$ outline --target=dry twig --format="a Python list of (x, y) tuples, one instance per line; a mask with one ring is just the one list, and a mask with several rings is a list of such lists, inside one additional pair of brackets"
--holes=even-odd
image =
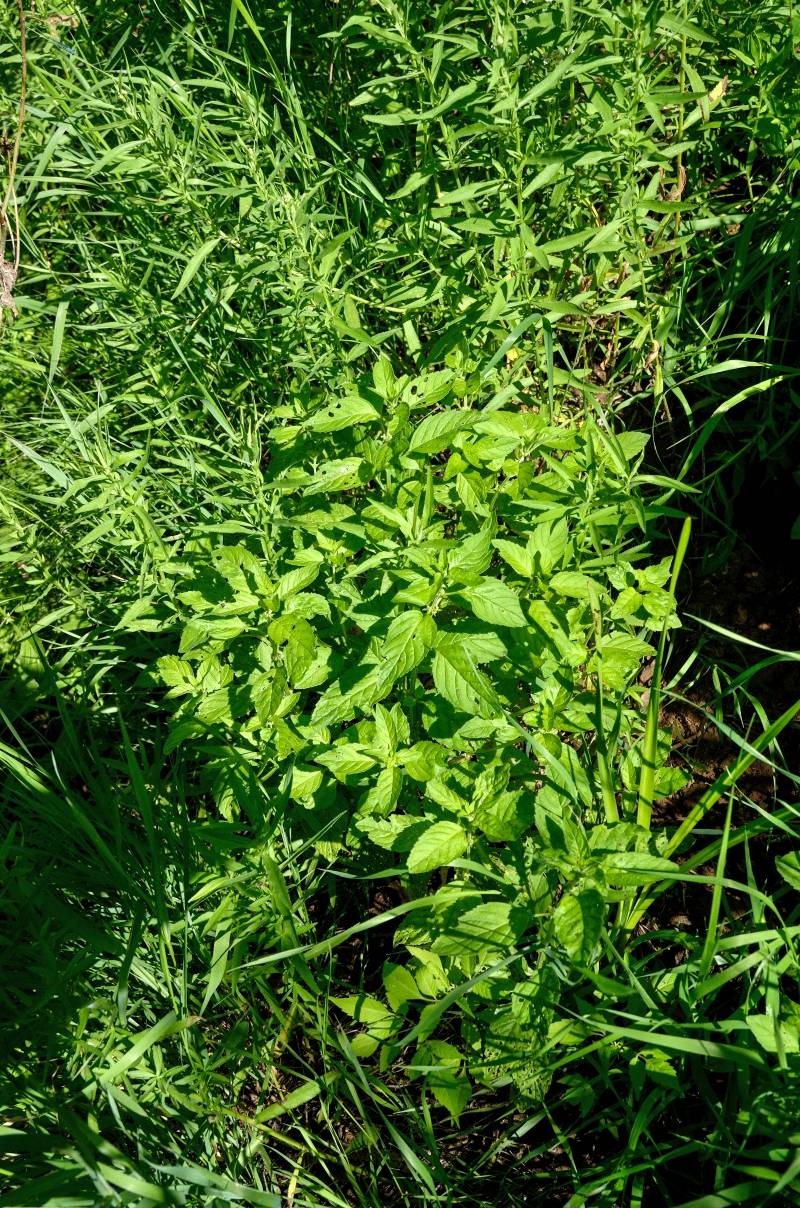
[[(10, 309), (15, 316), (17, 311), (13, 295), (20, 264), (20, 237), (19, 214), (15, 185), (16, 174), (25, 119), (27, 80), (26, 19), (23, 0), (17, 0), (20, 36), (21, 69), (20, 76), (20, 96), (17, 127), (8, 163), (8, 179), (0, 216), (0, 309)], [(11, 258), (7, 259), (5, 253), (7, 238), (11, 241)], [(8, 211), (13, 210), (13, 227)]]

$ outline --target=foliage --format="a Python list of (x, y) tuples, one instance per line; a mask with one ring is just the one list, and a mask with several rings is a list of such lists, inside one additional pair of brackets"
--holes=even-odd
[[(736, 524), (735, 492), (767, 451), (791, 469), (797, 402), (789, 318), (796, 295), (796, 17), (777, 0), (758, 7), (674, 1), (532, 5), (491, 1), (249, 6), (188, 0), (163, 10), (105, 2), (28, 16), (28, 110), (15, 185), (23, 232), (15, 318), (2, 311), (3, 489), (0, 539), (3, 908), (1, 1009), (10, 1057), (1, 1077), (4, 1205), (515, 1203), (793, 1202), (798, 1182), (797, 777), (784, 768), (796, 705), (758, 698), (760, 666), (798, 662), (785, 650), (737, 670), (707, 703), (733, 754), (682, 809), (680, 793), (694, 778), (659, 707), (698, 656), (675, 603), (693, 511), (692, 558), (719, 556), (718, 511)], [(17, 97), (20, 62), (16, 12), (1, 24), (6, 95)], [(756, 760), (776, 781), (769, 807), (748, 799), (745, 776)]]

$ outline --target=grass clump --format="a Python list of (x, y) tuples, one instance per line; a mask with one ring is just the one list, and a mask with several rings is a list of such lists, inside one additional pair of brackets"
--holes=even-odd
[[(795, 1203), (800, 995), (797, 984), (795, 643), (757, 629), (736, 646), (736, 615), (703, 615), (701, 579), (737, 533), (761, 553), (766, 596), (795, 517), (772, 545), (741, 517), (767, 451), (769, 480), (791, 484), (797, 423), (790, 311), (795, 294), (796, 28), (789, 8), (681, 3), (528, 6), (495, 2), (251, 8), (240, 0), (131, 12), (113, 3), (42, 13), (5, 14), (1, 47), (8, 95), (16, 98), (24, 59), (27, 100), (5, 211), (20, 213), (20, 269), (3, 316), (2, 691), (3, 980), (0, 995), (9, 1056), (1, 1076), (4, 1204), (630, 1204)], [(697, 597), (706, 635), (681, 625), (678, 592)], [(688, 723), (698, 717), (717, 745), (710, 757)]]

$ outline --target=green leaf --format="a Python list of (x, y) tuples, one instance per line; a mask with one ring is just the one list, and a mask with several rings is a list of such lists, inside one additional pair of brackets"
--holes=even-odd
[(65, 329), (67, 313), (69, 305), (69, 301), (62, 301), (57, 305), (47, 382), (48, 388), (52, 385), (60, 359)]
[(785, 856), (776, 858), (775, 863), (776, 870), (791, 887), (800, 891), (800, 855), (796, 852), (791, 852)]
[(280, 576), (275, 589), (281, 601), (289, 600), (316, 580), (321, 568), (319, 563), (315, 562), (294, 569)]
[(368, 475), (364, 460), (359, 457), (349, 457), (322, 462), (318, 468), (313, 482), (304, 489), (304, 495), (309, 496), (347, 490), (365, 481)]
[(659, 17), (657, 27), (661, 30), (674, 34), (679, 37), (695, 41), (712, 41), (711, 36), (695, 23), (677, 14), (665, 13)]
[(556, 907), (553, 918), (554, 931), (557, 939), (572, 960), (583, 965), (590, 963), (602, 930), (604, 911), (603, 897), (598, 890), (590, 887), (584, 889), (577, 893), (569, 893), (563, 896)]
[(504, 560), (514, 571), (523, 577), (529, 578), (533, 575), (534, 567), (533, 557), (530, 548), (502, 539), (496, 539), (493, 543)]
[(401, 815), (395, 813), (386, 818), (360, 817), (355, 820), (354, 827), (357, 832), (365, 835), (377, 846), (385, 850), (397, 852), (407, 852), (412, 849), (416, 840), (429, 824), (425, 820), (411, 816)]
[(426, 1078), (426, 1084), (432, 1092), (438, 1103), (448, 1111), (454, 1123), (457, 1123), (472, 1094), (472, 1086), (468, 1077), (462, 1072), (447, 1068), (442, 1068), (438, 1070), (429, 1072)]
[(392, 621), (381, 649), (381, 662), (379, 676), (381, 695), (385, 694), (398, 678), (407, 674), (419, 664), (430, 648), (435, 638), (435, 627), (430, 617), (416, 610), (406, 610)]
[(461, 826), (453, 822), (443, 821), (431, 825), (416, 841), (409, 854), (407, 863), (409, 871), (414, 874), (420, 874), (430, 872), (449, 863), (463, 854), (468, 845), (468, 836)]
[(294, 801), (303, 802), (308, 801), (322, 784), (323, 774), (318, 768), (305, 768), (299, 765), (295, 765), (292, 770), (290, 796)]
[(549, 582), (550, 589), (560, 595), (589, 601), (592, 587), (594, 587), (601, 596), (606, 594), (602, 586), (588, 576), (576, 571), (562, 571), (553, 575)]
[(601, 639), (598, 644), (597, 653), (590, 662), (591, 669), (599, 668), (604, 685), (615, 690), (623, 690), (637, 672), (642, 660), (654, 654), (654, 648), (646, 642), (623, 633), (617, 633)]
[(176, 696), (188, 694), (196, 690), (197, 686), (194, 673), (190, 663), (174, 655), (165, 655), (157, 660), (157, 667), (163, 681), (170, 690), (170, 696)]
[(382, 769), (378, 776), (376, 782), (368, 792), (361, 808), (365, 812), (373, 816), (381, 817), (390, 814), (397, 802), (402, 786), (403, 778), (401, 770), (393, 765)]
[(487, 677), (479, 670), (470, 653), (467, 638), (454, 634), (440, 634), (436, 646), (432, 669), (436, 689), (453, 707), (474, 716), (493, 717), (503, 712), (499, 700)]
[(610, 884), (625, 887), (634, 887), (648, 884), (664, 877), (673, 877), (680, 871), (679, 865), (668, 859), (645, 852), (620, 852), (605, 854), (602, 865), (603, 873)]
[(314, 757), (314, 762), (322, 765), (332, 772), (337, 779), (343, 781), (348, 777), (361, 775), (375, 766), (375, 760), (364, 752), (363, 748), (358, 744), (350, 742), (335, 745), (321, 754)]
[(377, 421), (381, 418), (375, 407), (365, 399), (358, 396), (348, 396), (341, 400), (329, 404), (310, 415), (305, 422), (305, 427), (311, 431), (325, 433), (337, 432), (357, 424), (364, 424)]
[(472, 412), (460, 410), (446, 411), (429, 415), (415, 428), (409, 447), (409, 453), (432, 454), (440, 452), (450, 446), (453, 436), (473, 424), (474, 416)]
[(635, 616), (643, 602), (643, 596), (634, 587), (628, 586), (620, 592), (609, 614), (611, 619), (630, 618)]
[(746, 1022), (753, 1036), (761, 1047), (771, 1053), (777, 1053), (780, 1045), (785, 1053), (800, 1053), (800, 1037), (797, 1021), (779, 1021), (773, 1016), (768, 1014), (754, 1015), (746, 1015)]
[(525, 798), (521, 792), (512, 792), (504, 791), (494, 798), (482, 803), (475, 812), (474, 823), (490, 840), (497, 842), (510, 842), (516, 840), (532, 825), (534, 817), (533, 797)]
[(411, 671), (425, 656), (435, 636), (435, 626), (430, 617), (416, 610), (408, 610), (393, 620), (382, 645), (380, 663), (371, 665), (361, 664), (364, 674), (352, 687), (343, 691), (341, 681), (335, 681), (318, 699), (311, 720), (316, 725), (327, 725), (351, 719), (359, 709), (366, 711), (389, 693), (397, 680)]
[(352, 687), (343, 691), (341, 680), (333, 682), (318, 699), (312, 714), (312, 724), (316, 726), (327, 726), (351, 719), (359, 709), (366, 711), (383, 695), (380, 667), (374, 665), (368, 666), (362, 664), (356, 669), (364, 672)]
[(474, 614), (480, 619), (492, 625), (520, 628), (526, 626), (527, 622), (521, 608), (519, 598), (512, 588), (500, 580), (492, 578), (486, 578), (477, 586), (464, 589), (461, 594), (466, 598)]
[(223, 981), (226, 970), (231, 937), (230, 931), (226, 931), (216, 938), (213, 948), (206, 990), (200, 1010), (201, 1015), (205, 1014), (206, 1009), (214, 994)]
[(393, 1010), (397, 1011), (404, 1003), (420, 999), (424, 997), (421, 993), (413, 976), (406, 967), (392, 963), (386, 963), (383, 969), (383, 983), (387, 998)]
[(429, 741), (421, 741), (398, 753), (398, 759), (408, 774), (416, 780), (424, 782), (429, 780), (436, 775), (437, 769), (446, 763), (447, 756), (445, 750), (437, 744)]
[(202, 264), (221, 240), (223, 236), (219, 235), (205, 241), (191, 257), (185, 267), (177, 287), (172, 295), (172, 300), (177, 299), (185, 290), (194, 278)]
[(495, 524), (494, 519), (490, 517), (476, 534), (471, 535), (463, 540), (455, 551), (450, 554), (448, 564), (451, 575), (460, 573), (473, 574), (483, 574), (488, 568), (491, 562), (492, 554), (492, 536), (495, 530)]
[(354, 996), (337, 997), (331, 996), (330, 1001), (356, 1022), (368, 1024), (381, 1024), (388, 1018), (392, 1018), (392, 1011), (378, 1000), (364, 995), (352, 995)]
[(478, 952), (487, 949), (505, 949), (511, 946), (517, 937), (518, 929), (512, 922), (512, 905), (507, 902), (494, 901), (481, 904), (447, 919), (447, 932), (437, 937), (432, 948), (440, 954), (459, 955), (466, 951)]
[(191, 1019), (179, 1020), (174, 1012), (170, 1012), (148, 1030), (142, 1032), (122, 1057), (113, 1062), (106, 1071), (99, 1074), (99, 1080), (105, 1083), (114, 1083), (129, 1069), (138, 1063), (149, 1049), (190, 1025)]
[(300, 617), (297, 623), (293, 628), (286, 647), (284, 656), (285, 660), (286, 673), (290, 683), (295, 684), (300, 681), (313, 664), (316, 652), (316, 641), (314, 633), (309, 624)]
[(563, 518), (550, 524), (540, 523), (534, 530), (529, 542), (529, 549), (531, 554), (538, 558), (539, 568), (542, 573), (548, 574), (561, 559), (565, 552), (568, 543), (569, 533), (567, 522)]

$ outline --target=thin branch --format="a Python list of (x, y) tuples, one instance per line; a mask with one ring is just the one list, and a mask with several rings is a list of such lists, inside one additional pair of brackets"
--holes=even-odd
[[(17, 0), (20, 41), (21, 67), (20, 78), (20, 96), (17, 125), (8, 168), (8, 180), (0, 217), (0, 308), (6, 307), (17, 313), (12, 293), (19, 268), (21, 251), (19, 213), (15, 184), (26, 112), (27, 78), (27, 33), (24, 0)], [(5, 259), (5, 246), (7, 234), (11, 240), (13, 251), (13, 263)], [(9, 208), (13, 208), (14, 218), (13, 229), (9, 216)]]

